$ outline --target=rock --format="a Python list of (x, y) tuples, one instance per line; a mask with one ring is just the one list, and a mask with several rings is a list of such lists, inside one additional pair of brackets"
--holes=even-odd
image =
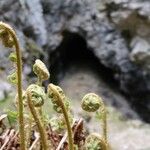
[(12, 68), (11, 64), (8, 60), (9, 52), (9, 50), (3, 47), (0, 41), (0, 100), (2, 100), (6, 98), (9, 92), (10, 92), (12, 87), (11, 86), (7, 81), (7, 75), (9, 74), (9, 70)]
[(111, 108), (111, 110), (109, 107), (108, 111), (112, 114), (109, 116), (108, 127), (109, 131), (108, 129), (109, 142), (112, 148), (112, 149), (119, 150), (131, 150), (129, 149), (136, 150), (146, 150), (150, 149), (150, 143), (148, 142), (150, 138), (150, 125), (142, 122), (138, 120), (130, 120), (123, 119), (117, 111)]
[(136, 37), (132, 40), (131, 45), (132, 51), (130, 55), (131, 56), (131, 60), (136, 63), (139, 64), (144, 67), (148, 69), (149, 71), (150, 69), (150, 44), (148, 43), (149, 42), (139, 37)]
[(46, 25), (43, 14), (42, 11), (43, 13), (42, 7), (40, 1), (41, 0), (32, 0), (32, 3), (30, 0), (26, 0), (24, 6), (25, 4), (25, 8), (26, 20), (27, 21), (26, 24), (25, 29), (27, 32), (31, 30), (33, 32), (35, 41), (41, 46), (45, 45), (47, 42), (47, 34)]
[[(115, 109), (110, 107), (108, 108), (107, 108), (109, 113), (108, 116), (108, 142), (110, 145), (111, 149), (118, 150), (131, 150), (129, 149), (136, 150), (148, 150), (150, 149), (150, 145), (149, 141), (150, 137), (150, 125), (142, 122), (138, 120), (126, 119)], [(102, 134), (102, 131), (100, 127), (100, 120), (97, 119), (93, 117), (94, 118), (89, 121), (91, 122), (88, 122), (87, 127), (91, 133), (92, 132)]]
[(7, 98), (8, 94), (9, 93), (15, 90), (13, 88), (9, 83), (7, 83), (4, 81), (0, 80), (1, 85), (0, 83), (0, 90), (1, 88), (0, 93), (0, 101), (5, 100), (3, 99)]
[[(131, 87), (133, 88), (134, 83), (139, 86), (139, 90), (132, 91), (132, 94), (136, 95), (136, 93), (140, 92), (141, 88), (140, 87), (143, 83), (145, 91), (150, 91), (149, 86), (145, 82), (145, 77), (143, 74), (142, 69), (138, 68), (140, 67), (131, 62), (129, 55), (130, 54), (130, 50), (128, 47), (126, 40), (122, 35), (121, 31), (116, 28), (116, 25), (109, 21), (105, 13), (99, 11), (98, 5), (98, 1), (94, 1), (91, 5), (90, 1), (87, 1), (86, 4), (80, 1), (72, 2), (73, 1), (68, 1), (64, 3), (60, 3), (60, 1), (57, 5), (54, 1), (46, 2), (46, 8), (51, 8), (47, 14), (45, 15), (48, 20), (50, 27), (51, 25), (52, 36), (57, 37), (55, 36), (61, 32), (58, 31), (63, 28), (71, 32), (75, 32), (82, 36), (86, 39), (88, 46), (93, 49), (94, 52), (103, 64), (107, 67), (112, 69), (117, 73), (113, 76), (117, 76), (120, 83), (120, 87), (123, 91), (127, 93), (131, 93)], [(118, 5), (118, 9), (121, 11), (120, 7), (125, 7), (126, 10), (128, 5), (130, 5), (130, 2), (126, 1), (125, 2), (113, 1), (113, 5)], [(120, 21), (116, 23), (118, 23), (118, 25), (129, 17), (135, 9), (132, 8), (129, 13), (125, 16), (120, 15)], [(60, 25), (64, 20), (67, 20), (64, 27)], [(137, 74), (135, 79), (133, 78), (133, 74)], [(106, 13), (109, 7), (108, 3), (106, 9)], [(144, 11), (143, 7), (146, 6), (145, 5), (140, 9)], [(116, 11), (116, 10), (112, 10), (112, 13)], [(58, 47), (53, 45), (53, 48)], [(70, 18), (71, 19), (67, 19), (66, 16)], [(74, 8), (76, 10), (74, 13)], [(52, 24), (49, 22), (54, 22)], [(126, 2), (126, 6), (124, 3)], [(60, 18), (58, 22), (59, 16)], [(59, 39), (56, 43), (58, 43)], [(52, 15), (50, 15), (53, 14), (53, 18)]]

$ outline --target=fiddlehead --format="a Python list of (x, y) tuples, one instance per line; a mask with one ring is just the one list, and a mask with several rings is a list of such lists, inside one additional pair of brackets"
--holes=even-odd
[(42, 123), (39, 117), (38, 116), (37, 112), (36, 111), (35, 106), (39, 105), (38, 106), (42, 104), (41, 102), (42, 98), (41, 100), (41, 96), (40, 94), (40, 98), (38, 102), (36, 104), (35, 101), (35, 97), (36, 97), (34, 92), (29, 90), (29, 89), (25, 92), (27, 92), (27, 99), (30, 110), (34, 119), (36, 123), (40, 134), (42, 146), (43, 150), (48, 150), (48, 148), (47, 137), (46, 132)]
[(18, 97), (19, 114), (19, 126), (20, 142), (20, 148), (21, 150), (25, 150), (25, 141), (24, 124), (23, 109), (22, 92), (22, 66), (21, 53), (19, 43), (15, 32), (8, 24), (1, 22), (0, 23), (0, 37), (2, 41), (2, 44), (6, 47), (12, 48), (15, 47), (16, 53), (17, 63), (16, 61), (17, 67), (17, 77), (18, 83), (17, 81)]
[(50, 76), (49, 72), (45, 65), (41, 60), (37, 59), (35, 62), (35, 64), (33, 66), (33, 72), (37, 75), (38, 79), (38, 85), (40, 85), (41, 86), (43, 81), (47, 80)]
[[(38, 79), (36, 84), (42, 87), (42, 82), (46, 80), (50, 77), (50, 74), (46, 66), (41, 60), (37, 59), (36, 59), (34, 64), (33, 67), (33, 72), (37, 75)], [(43, 114), (42, 107), (39, 107), (38, 109), (40, 116), (43, 122)]]
[(93, 112), (97, 111), (100, 107), (102, 103), (101, 102), (100, 98), (95, 94), (94, 93), (91, 93), (87, 94), (83, 97), (81, 105), (82, 109), (88, 112)]
[[(37, 112), (37, 110), (36, 109), (39, 109), (42, 105), (43, 107), (44, 102), (46, 98), (46, 96), (45, 92), (43, 88), (35, 84), (31, 84), (31, 86), (30, 84), (26, 91), (23, 91), (23, 96), (22, 94), (23, 100), (23, 102), (25, 110), (30, 114), (26, 115), (28, 116), (28, 119), (25, 119), (28, 121), (25, 123), (29, 125), (27, 126), (26, 127), (26, 145), (28, 149), (29, 147), (29, 145), (31, 137), (31, 133), (32, 129), (33, 119), (34, 118), (35, 122), (37, 123), (34, 117), (33, 117), (32, 119), (33, 113), (32, 115), (32, 111), (31, 113), (29, 112), (30, 108), (31, 107), (26, 107), (29, 106), (27, 96), (27, 91), (30, 91), (32, 97), (31, 98), (33, 107), (36, 107), (34, 115), (36, 115), (39, 119), (42, 124), (42, 121), (40, 119), (42, 118), (38, 117), (41, 115)], [(17, 107), (18, 105), (18, 95), (16, 95), (15, 99), (15, 103)]]
[(66, 98), (64, 93), (61, 88), (52, 84), (49, 84), (48, 87), (48, 96), (51, 98), (52, 102), (57, 108), (56, 110), (60, 110), (57, 112), (62, 113), (63, 113), (65, 121), (67, 127), (68, 135), (69, 146), (69, 150), (74, 150), (74, 145), (73, 140), (72, 131), (69, 119), (68, 111), (69, 107), (66, 107), (69, 105), (65, 105), (65, 100)]
[(105, 106), (102, 99), (97, 95), (93, 93), (89, 93), (87, 94), (83, 97), (81, 105), (82, 109), (88, 112), (94, 112), (98, 110), (99, 110), (102, 116), (102, 121), (103, 121), (102, 125), (103, 135), (103, 139), (106, 144), (107, 144), (107, 114)]
[(44, 102), (46, 98), (46, 96), (45, 92), (43, 88), (35, 84), (31, 84), (27, 89), (28, 92), (29, 90), (32, 96), (32, 102), (35, 107), (39, 107), (43, 106)]
[(101, 137), (97, 134), (95, 133), (90, 134), (86, 139), (85, 142), (85, 149), (88, 150), (107, 150), (106, 144), (102, 138), (101, 140)]

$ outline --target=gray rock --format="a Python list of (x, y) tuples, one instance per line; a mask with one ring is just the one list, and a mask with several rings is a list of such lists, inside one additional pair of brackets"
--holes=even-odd
[[(150, 125), (142, 122), (138, 120), (124, 119), (124, 117), (115, 109), (110, 107), (108, 108), (107, 109), (109, 114), (108, 115), (108, 141), (110, 145), (111, 149), (118, 150), (148, 150), (150, 149), (150, 145), (149, 141), (150, 137)], [(100, 129), (99, 123), (99, 120), (94, 118), (88, 123), (88, 127), (90, 131), (101, 134), (102, 133)], [(100, 130), (100, 133), (99, 131)]]
[(40, 45), (42, 46), (46, 44), (47, 42), (47, 36), (46, 25), (43, 14), (42, 11), (43, 13), (42, 7), (40, 3), (40, 0), (32, 0), (32, 3), (31, 0), (26, 0), (28, 1), (25, 1), (26, 6), (25, 10), (26, 18), (26, 26), (27, 28), (31, 28), (31, 30), (32, 30), (35, 37), (36, 42)]
[(5, 99), (6, 97), (7, 99), (8, 93), (9, 93), (13, 91), (14, 91), (12, 87), (9, 83), (7, 83), (4, 81), (0, 80), (0, 90), (1, 88), (0, 93), (0, 101)]
[(143, 65), (145, 66), (142, 66), (150, 70), (150, 43), (149, 43), (145, 40), (139, 37), (136, 37), (132, 40), (131, 45), (132, 51), (130, 55), (132, 60), (133, 61), (138, 64)]

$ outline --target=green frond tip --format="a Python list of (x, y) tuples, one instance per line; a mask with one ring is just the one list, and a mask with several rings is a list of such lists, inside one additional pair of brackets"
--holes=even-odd
[[(27, 98), (26, 91), (22, 90), (22, 98), (24, 107), (28, 106), (27, 105)], [(16, 107), (18, 107), (18, 94), (16, 94), (15, 98), (15, 102), (14, 102)]]
[(102, 100), (99, 96), (94, 93), (89, 93), (85, 95), (82, 100), (81, 105), (82, 109), (88, 112), (94, 112), (98, 110), (102, 105)]
[(31, 84), (27, 89), (27, 91), (30, 91), (31, 95), (31, 99), (33, 104), (35, 107), (39, 107), (43, 105), (46, 98), (46, 95), (44, 89), (42, 87), (35, 84)]
[[(50, 124), (52, 128), (52, 130), (58, 133), (63, 132), (63, 131), (66, 127), (66, 123), (64, 118), (62, 114), (61, 114), (57, 117), (52, 117), (49, 121)], [(67, 114), (69, 115), (69, 121), (72, 125), (73, 121), (73, 118), (71, 114)]]
[(70, 104), (68, 99), (65, 95), (63, 91), (60, 87), (53, 84), (49, 84), (48, 87), (48, 92), (47, 90), (48, 96), (53, 104), (53, 109), (58, 113), (62, 113), (62, 111), (61, 104), (60, 104), (58, 99), (58, 95), (57, 95), (54, 93), (53, 88), (58, 92), (61, 97), (61, 98), (63, 101), (65, 107), (68, 112), (70, 109)]
[(17, 57), (15, 52), (11, 52), (9, 56), (9, 60), (15, 63), (17, 62)]
[(64, 92), (63, 91), (60, 87), (55, 85), (51, 83), (51, 84), (48, 85), (48, 89), (47, 92), (48, 96), (51, 100), (53, 104), (57, 103), (58, 102), (57, 98), (58, 99), (57, 95), (54, 93), (53, 88), (58, 92), (63, 100), (64, 101), (66, 97), (65, 96)]
[[(58, 113), (62, 113), (62, 108), (60, 107), (61, 106), (55, 103), (54, 105), (53, 103), (53, 109)], [(70, 104), (69, 101), (65, 100), (64, 103), (66, 109), (68, 112), (70, 108)]]
[(11, 74), (7, 76), (7, 80), (12, 84), (17, 85), (18, 84), (17, 73), (16, 71)]
[(49, 79), (50, 75), (50, 74), (46, 66), (41, 60), (37, 59), (35, 62), (35, 64), (33, 66), (33, 72), (37, 75), (40, 80), (44, 81), (48, 79)]
[(107, 150), (107, 145), (103, 139), (97, 134), (95, 133), (90, 134), (86, 139), (85, 144), (85, 146), (86, 150)]
[(12, 48), (14, 46), (14, 42), (11, 36), (7, 30), (3, 28), (0, 28), (0, 37), (4, 46), (10, 48)]
[(9, 120), (10, 125), (18, 123), (17, 122), (17, 120), (19, 115), (17, 111), (9, 110), (10, 109), (6, 110), (8, 120)]
[(48, 90), (47, 92), (48, 96), (51, 100), (53, 104), (55, 104), (59, 107), (60, 107), (65, 120), (67, 130), (68, 134), (68, 140), (69, 150), (74, 150), (74, 144), (73, 144), (74, 142), (72, 132), (71, 125), (70, 125), (68, 112), (71, 110), (67, 108), (64, 103), (66, 99), (66, 97), (64, 93), (61, 88), (52, 84), (49, 84), (48, 86)]

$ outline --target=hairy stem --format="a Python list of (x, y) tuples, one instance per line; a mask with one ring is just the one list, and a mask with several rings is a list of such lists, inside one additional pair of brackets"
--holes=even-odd
[(32, 125), (33, 121), (32, 123), (32, 117), (30, 113), (29, 117), (27, 130), (26, 137), (26, 145), (28, 149), (30, 146), (30, 142), (32, 134)]
[[(37, 109), (38, 111), (38, 113), (42, 122), (44, 123), (43, 115), (42, 106), (41, 106)], [(40, 77), (38, 77), (37, 82), (36, 84), (41, 87), (42, 87), (42, 81)]]
[(12, 39), (13, 39), (16, 52), (17, 58), (17, 71), (18, 85), (17, 83), (18, 96), (19, 112), (19, 127), (20, 143), (20, 149), (22, 150), (26, 150), (25, 145), (25, 140), (24, 125), (23, 109), (22, 91), (22, 66), (21, 53), (19, 43), (15, 32), (9, 25), (2, 22), (0, 22), (0, 27), (9, 32), (12, 37)]
[(61, 108), (64, 116), (67, 128), (68, 136), (69, 146), (69, 150), (74, 150), (74, 148), (73, 139), (71, 126), (69, 121), (69, 117), (64, 104), (62, 99), (60, 95), (55, 88), (51, 87), (55, 95), (57, 95), (60, 105)]
[(107, 143), (107, 113), (105, 109), (104, 113), (103, 124), (103, 137), (106, 143)]
[(38, 77), (37, 81), (37, 85), (42, 86), (42, 81), (40, 77)]
[(103, 115), (103, 121), (102, 126), (103, 134), (103, 138), (107, 145), (107, 112), (104, 104), (103, 103), (103, 107), (101, 111), (102, 111)]
[(48, 148), (47, 137), (46, 132), (42, 123), (39, 117), (38, 116), (38, 115), (33, 105), (30, 91), (27, 91), (27, 97), (29, 108), (31, 112), (36, 123), (39, 130), (40, 135), (41, 139), (42, 146), (43, 150), (48, 150)]

